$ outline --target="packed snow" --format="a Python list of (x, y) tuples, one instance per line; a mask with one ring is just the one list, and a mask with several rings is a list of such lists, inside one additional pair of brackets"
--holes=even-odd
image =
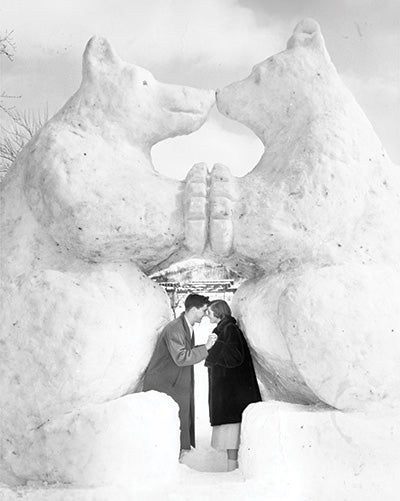
[[(265, 152), (256, 167), (242, 179), (231, 176), (227, 167), (216, 164), (210, 176), (203, 163), (193, 167), (184, 182), (158, 175), (151, 163), (151, 146), (164, 138), (193, 132), (204, 123), (215, 99), (213, 91), (161, 84), (147, 70), (122, 62), (105, 39), (92, 38), (84, 54), (82, 86), (22, 152), (1, 185), (2, 299), (0, 367), (0, 499), (37, 501), (212, 500), (359, 501), (398, 500), (400, 456), (399, 410), (400, 364), (400, 283), (399, 172), (389, 159), (365, 115), (341, 81), (327, 53), (318, 24), (308, 18), (297, 25), (286, 50), (255, 66), (249, 77), (217, 92), (217, 107), (223, 114), (249, 126), (265, 145)], [(179, 459), (179, 425), (177, 404), (164, 394), (139, 392), (141, 379), (161, 328), (171, 316), (169, 297), (147, 274), (195, 255), (229, 266), (246, 278), (231, 304), (248, 340), (265, 401), (248, 407), (244, 413), (238, 471), (226, 473), (224, 454), (211, 449), (207, 410), (207, 373), (203, 363), (196, 367), (197, 405), (197, 447)], [(199, 341), (211, 331), (206, 319), (195, 331)]]

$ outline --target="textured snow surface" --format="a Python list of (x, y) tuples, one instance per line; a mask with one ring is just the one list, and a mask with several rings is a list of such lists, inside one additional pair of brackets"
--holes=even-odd
[[(297, 25), (286, 50), (255, 66), (250, 76), (217, 92), (217, 106), (222, 113), (249, 126), (265, 145), (265, 153), (252, 171), (242, 178), (233, 178), (226, 167), (217, 164), (210, 175), (204, 163), (193, 166), (184, 182), (164, 177), (152, 169), (151, 146), (165, 138), (193, 132), (203, 124), (214, 101), (214, 92), (159, 83), (147, 70), (122, 62), (105, 39), (92, 38), (84, 53), (82, 86), (21, 153), (1, 185), (0, 438), (0, 481), (9, 485), (29, 484), (0, 491), (4, 499), (54, 500), (167, 499), (279, 499), (303, 501), (393, 499), (391, 489), (399, 491), (395, 471), (399, 471), (398, 407), (400, 382), (400, 270), (399, 169), (391, 163), (365, 115), (341, 81), (327, 53), (318, 24), (308, 19)], [(245, 414), (239, 472), (221, 473), (222, 458), (207, 445), (192, 452), (178, 465), (179, 435), (176, 406), (172, 400), (156, 393), (129, 395), (140, 389), (140, 380), (161, 329), (171, 316), (168, 295), (145, 275), (195, 255), (223, 263), (251, 278), (237, 292), (232, 307), (249, 341), (264, 397), (284, 402), (257, 404)]]
[[(125, 479), (124, 484), (112, 487), (80, 488), (61, 485), (47, 486), (32, 483), (28, 487), (0, 488), (0, 499), (32, 501), (131, 501), (165, 501), (186, 500), (201, 501), (205, 499), (212, 501), (246, 500), (263, 501), (271, 500), (300, 501), (375, 501), (380, 498), (389, 501), (397, 501), (400, 484), (398, 477), (400, 461), (399, 409), (393, 409), (385, 414), (334, 411), (308, 406), (271, 402), (251, 405), (245, 412), (239, 461), (241, 469), (228, 473), (223, 471), (225, 458), (208, 446), (210, 431), (205, 432), (205, 423), (201, 423), (197, 447), (185, 456), (176, 476), (167, 480), (160, 477), (163, 467), (153, 462), (153, 478), (140, 480), (136, 473)], [(131, 464), (136, 468), (145, 457), (138, 454)]]
[(400, 425), (399, 408), (389, 410), (385, 413), (380, 409), (368, 413), (358, 412), (344, 412), (284, 403), (266, 402), (249, 406), (244, 413), (244, 417), (240, 458), (241, 469), (245, 477), (267, 482), (269, 492), (275, 491), (277, 497), (272, 499), (319, 500), (374, 500), (378, 499), (393, 500), (398, 499), (400, 480), (398, 475), (400, 464)]

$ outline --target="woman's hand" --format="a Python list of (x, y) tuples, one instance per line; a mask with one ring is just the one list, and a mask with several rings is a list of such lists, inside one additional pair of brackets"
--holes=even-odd
[(210, 350), (212, 346), (213, 346), (218, 338), (219, 337), (215, 334), (213, 333), (211, 334), (210, 334), (206, 343), (205, 346), (207, 350)]

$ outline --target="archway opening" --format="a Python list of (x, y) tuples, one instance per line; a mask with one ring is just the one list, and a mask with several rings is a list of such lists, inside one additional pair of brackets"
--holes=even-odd
[[(230, 305), (234, 295), (239, 286), (246, 278), (220, 264), (200, 259), (190, 259), (173, 265), (166, 269), (151, 275), (151, 278), (164, 288), (169, 296), (173, 313), (176, 319), (184, 310), (184, 303), (186, 296), (190, 293), (195, 293), (207, 296), (210, 300), (223, 299)], [(209, 420), (208, 397), (208, 372), (203, 362), (194, 365), (195, 389), (195, 414), (196, 448), (181, 461), (188, 466), (199, 471), (226, 472), (226, 453), (215, 451), (211, 446), (211, 434), (212, 430)], [(215, 326), (210, 323), (208, 317), (204, 317), (200, 324), (195, 324), (194, 329), (195, 345), (204, 344)]]

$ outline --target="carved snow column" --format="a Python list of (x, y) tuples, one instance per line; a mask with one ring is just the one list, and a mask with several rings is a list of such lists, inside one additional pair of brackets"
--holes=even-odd
[(186, 182), (184, 194), (185, 233), (185, 245), (191, 251), (196, 254), (202, 254), (206, 244), (208, 227), (207, 200), (207, 183), (208, 171), (205, 163), (201, 163), (193, 165), (186, 178)]
[(209, 235), (211, 248), (218, 256), (227, 256), (232, 252), (233, 242), (233, 212), (234, 204), (237, 198), (236, 180), (227, 167), (221, 164), (215, 164), (211, 174), (209, 195), (210, 215), (210, 224)]

